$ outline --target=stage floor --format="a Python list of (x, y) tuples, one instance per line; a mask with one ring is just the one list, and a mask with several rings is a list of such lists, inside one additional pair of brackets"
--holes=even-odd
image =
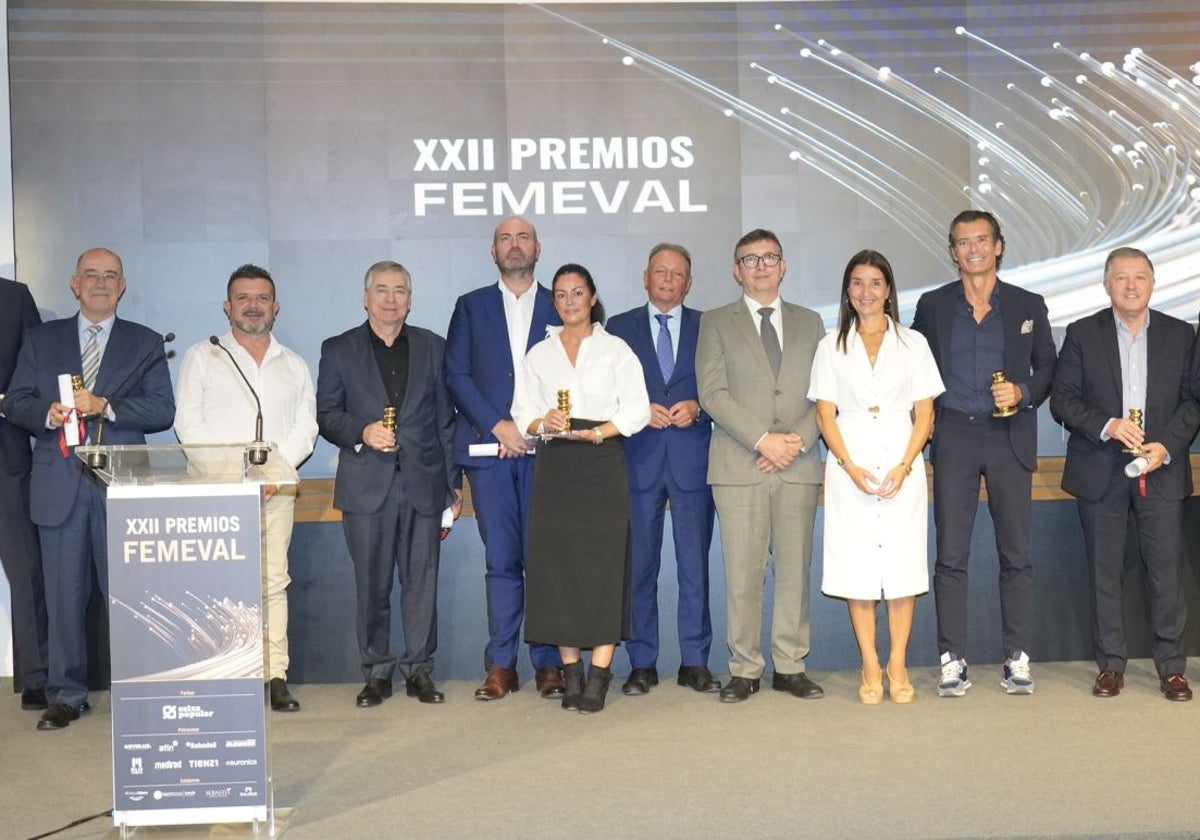
[[(675, 686), (671, 677), (645, 697), (624, 698), (616, 675), (606, 711), (592, 717), (565, 712), (527, 687), (500, 702), (475, 702), (473, 682), (447, 682), (445, 706), (425, 706), (399, 693), (376, 709), (359, 710), (353, 704), (359, 685), (294, 685), (301, 713), (270, 715), (276, 805), (283, 810), (279, 835), (294, 840), (373, 837), (452, 838), (570, 837), (695, 838), (972, 838), (997, 837), (1200, 838), (1200, 700), (1171, 704), (1160, 697), (1151, 662), (1131, 662), (1121, 697), (1100, 701), (1089, 694), (1095, 667), (1085, 662), (1035, 664), (1036, 695), (1006, 696), (996, 666), (972, 667), (973, 689), (962, 699), (937, 699), (935, 668), (914, 669), (917, 698), (911, 706), (857, 704), (858, 673), (813, 673), (828, 692), (824, 700), (802, 701), (768, 689), (737, 706)], [(9, 680), (2, 680), (0, 711), (4, 764), (0, 837), (30, 838), (110, 807), (108, 694), (92, 695), (93, 712), (61, 732), (36, 732), (37, 712), (21, 712)], [(99, 818), (54, 836), (58, 840), (117, 836), (109, 818)], [(154, 830), (137, 837), (230, 837), (228, 830)]]

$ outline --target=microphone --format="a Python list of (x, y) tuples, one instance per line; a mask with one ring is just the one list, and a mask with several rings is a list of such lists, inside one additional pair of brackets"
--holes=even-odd
[[(154, 354), (151, 354), (133, 369), (133, 371), (112, 390), (108, 401), (121, 394), (127, 386), (142, 375), (154, 361)], [(97, 451), (89, 454), (86, 462), (88, 467), (93, 470), (106, 470), (108, 465), (108, 457), (106, 453)], [(94, 446), (99, 447), (103, 445), (103, 432), (106, 415), (102, 412), (97, 418)], [(175, 335), (172, 331), (162, 336), (164, 344), (174, 341)], [(166, 356), (170, 358), (171, 352)]]
[(247, 448), (247, 458), (252, 465), (260, 466), (266, 463), (269, 453), (269, 448), (263, 440), (263, 416), (261, 402), (257, 393), (228, 348), (221, 344), (220, 339), (215, 335), (210, 335), (209, 342), (224, 351), (247, 386), (256, 402), (257, 410), (254, 441)]
[[(176, 337), (173, 332), (168, 332), (163, 337), (164, 344), (168, 344), (174, 341)], [(173, 359), (175, 355), (175, 351), (172, 349), (166, 351), (166, 356), (168, 360)]]

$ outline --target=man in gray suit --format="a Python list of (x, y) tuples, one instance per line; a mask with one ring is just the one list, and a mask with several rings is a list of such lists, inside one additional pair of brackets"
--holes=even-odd
[(822, 688), (805, 675), (805, 658), (809, 649), (809, 609), (808, 586), (813, 531), (821, 468), (816, 446), (818, 434), (814, 404), (806, 398), (815, 350), (826, 329), (814, 311), (782, 301), (778, 293), (787, 267), (778, 238), (770, 231), (756, 228), (743, 236), (735, 247), (734, 279), (743, 290), (742, 299), (702, 315), (697, 353), (700, 405), (714, 420), (708, 474), (720, 520), (726, 580), (730, 682), (719, 692), (722, 702), (741, 702), (758, 691), (765, 663), (761, 648), (764, 585), (770, 552), (775, 582), (771, 634), (772, 688), (807, 700), (824, 696)]
[[(367, 322), (322, 343), (316, 399), (318, 424), (321, 435), (340, 448), (333, 506), (342, 511), (344, 532), (355, 572), (357, 604), (356, 624), (361, 666), (367, 683), (355, 700), (360, 708), (376, 706), (392, 695), (392, 677), (397, 668), (405, 678), (407, 695), (427, 704), (445, 701), (432, 678), (432, 656), (437, 644), (436, 621), (437, 580), (440, 551), (439, 531), (443, 509), (450, 506), (457, 517), (461, 503), (461, 474), (451, 455), (454, 415), (442, 375), (445, 340), (430, 331), (404, 323), (411, 307), (411, 276), (401, 264), (384, 260), (368, 268), (363, 285)], [(398, 575), (405, 650), (399, 657), (390, 651), (390, 597), (394, 575)], [(386, 406), (397, 409), (394, 426), (382, 423)]]

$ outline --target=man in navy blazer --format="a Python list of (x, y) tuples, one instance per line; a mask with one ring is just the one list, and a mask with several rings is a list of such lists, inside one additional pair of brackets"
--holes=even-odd
[[(1088, 557), (1094, 651), (1099, 671), (1092, 689), (1096, 697), (1115, 697), (1123, 686), (1127, 655), (1123, 590), (1126, 537), (1130, 517), (1135, 518), (1141, 558), (1146, 570), (1147, 600), (1154, 639), (1152, 652), (1164, 697), (1174, 701), (1189, 701), (1193, 696), (1184, 674), (1187, 659), (1183, 639), (1187, 609), (1180, 577), (1184, 552), (1183, 503), (1191, 494), (1193, 483), (1188, 449), (1200, 423), (1200, 410), (1195, 399), (1194, 330), (1185, 322), (1148, 307), (1155, 280), (1152, 262), (1142, 250), (1125, 247), (1110, 252), (1104, 268), (1104, 287), (1113, 305), (1069, 325), (1056, 369), (1050, 410), (1070, 431), (1061, 487), (1076, 498)], [(1139, 449), (1144, 463), (1131, 475), (1126, 470), (1135, 457), (1128, 449)], [(1140, 425), (1129, 417), (1131, 408), (1142, 412)]]
[[(998, 558), (1004, 661), (1001, 684), (1010, 694), (1030, 694), (1034, 688), (1028, 654), (1033, 628), (1033, 570), (1029, 554), (1032, 474), (1037, 468), (1037, 408), (1049, 395), (1056, 359), (1046, 304), (1041, 296), (1001, 281), (998, 276), (1005, 242), (998, 221), (991, 213), (971, 209), (958, 214), (950, 225), (949, 252), (961, 278), (920, 296), (912, 326), (927, 339), (947, 389), (938, 399), (932, 450), (937, 555), (934, 582), (942, 676), (937, 691), (943, 697), (960, 697), (971, 687), (965, 654), (967, 644), (968, 562), (982, 474), (986, 478), (989, 510), (993, 520)], [(993, 383), (993, 371), (1003, 371), (1005, 381)], [(1008, 416), (993, 417), (993, 410), (1016, 410)]]
[[(392, 678), (397, 669), (405, 677), (407, 695), (427, 704), (445, 701), (432, 679), (433, 655), (437, 645), (436, 608), (441, 518), (448, 506), (457, 517), (461, 503), (461, 475), (451, 456), (453, 410), (442, 377), (444, 339), (430, 331), (404, 323), (411, 308), (411, 277), (403, 265), (383, 260), (368, 268), (363, 284), (367, 322), (322, 343), (316, 398), (319, 433), (340, 448), (333, 505), (343, 513), (343, 528), (355, 573), (357, 602), (356, 631), (365, 686), (355, 700), (359, 708), (377, 706), (392, 694)], [(390, 597), (394, 576), (398, 576), (405, 649), (399, 657), (391, 651)], [(394, 428), (382, 422), (386, 406), (396, 407)]]
[[(474, 695), (480, 701), (499, 699), (520, 688), (516, 667), (524, 609), (524, 565), (533, 463), (529, 447), (511, 417), (515, 370), (529, 349), (546, 336), (546, 326), (560, 324), (549, 290), (534, 281), (534, 270), (541, 250), (535, 229), (527, 220), (516, 216), (505, 219), (495, 229), (491, 253), (500, 275), (500, 281), (460, 296), (449, 324), (445, 362), (446, 383), (457, 409), (453, 460), (466, 470), (479, 532), (485, 548), (485, 587), (489, 639), (484, 655), (485, 679)], [(562, 695), (563, 684), (557, 647), (531, 643), (530, 650), (537, 692), (546, 698)], [(497, 444), (497, 456), (471, 457), (469, 447), (476, 444)]]
[[(38, 723), (38, 730), (58, 730), (77, 719), (87, 700), (87, 648), (85, 614), (94, 581), (107, 594), (107, 536), (104, 486), (88, 473), (62, 435), (62, 426), (73, 410), (59, 401), (58, 375), (81, 374), (86, 387), (74, 391), (75, 411), (84, 416), (89, 433), (103, 425), (104, 444), (145, 444), (145, 434), (170, 428), (176, 408), (161, 335), (145, 327), (116, 317), (117, 306), (126, 286), (121, 259), (109, 249), (95, 248), (81, 254), (69, 284), (80, 305), (79, 315), (38, 325), (27, 332), (4, 404), (7, 419), (36, 435), (31, 484), (31, 514), (39, 529), (44, 571), (49, 634), (47, 692), (49, 704)], [(98, 369), (85, 360), (98, 357)]]
[(657, 660), (659, 649), (658, 586), (665, 512), (669, 502), (678, 578), (678, 632), (681, 660), (676, 683), (701, 692), (717, 692), (722, 687), (707, 668), (712, 636), (709, 597), (708, 562), (715, 510), (707, 475), (711, 422), (701, 417), (695, 363), (700, 313), (682, 305), (691, 284), (691, 257), (683, 246), (660, 242), (651, 250), (643, 278), (649, 303), (612, 317), (605, 328), (631, 345), (641, 364), (651, 402), (651, 420), (648, 427), (625, 442), (632, 499), (632, 632), (626, 646), (632, 670), (622, 689), (627, 696), (645, 694), (658, 683)]
[(8, 390), (25, 330), (42, 322), (29, 288), (22, 284), (0, 277), (0, 558), (9, 585), (15, 683), (22, 690), (21, 705), (25, 710), (44, 710), (47, 706), (45, 690), (47, 631), (43, 575), (37, 531), (31, 519), (29, 503), (31, 462), (30, 433), (8, 421), (3, 416), (4, 393)]

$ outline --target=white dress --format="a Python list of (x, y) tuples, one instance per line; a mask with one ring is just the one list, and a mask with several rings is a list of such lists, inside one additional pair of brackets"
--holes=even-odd
[[(852, 462), (869, 470), (879, 480), (903, 459), (912, 430), (911, 410), (916, 401), (941, 395), (945, 388), (924, 336), (892, 322), (883, 339), (873, 368), (858, 334), (852, 331), (847, 337), (846, 353), (836, 348), (836, 332), (828, 333), (818, 346), (814, 360), (808, 399), (833, 402), (838, 408), (837, 423)], [(863, 600), (891, 599), (924, 593), (929, 587), (927, 552), (927, 484), (923, 458), (919, 453), (899, 493), (892, 500), (862, 493), (832, 457), (826, 459), (824, 489), (823, 593), (835, 597)]]

